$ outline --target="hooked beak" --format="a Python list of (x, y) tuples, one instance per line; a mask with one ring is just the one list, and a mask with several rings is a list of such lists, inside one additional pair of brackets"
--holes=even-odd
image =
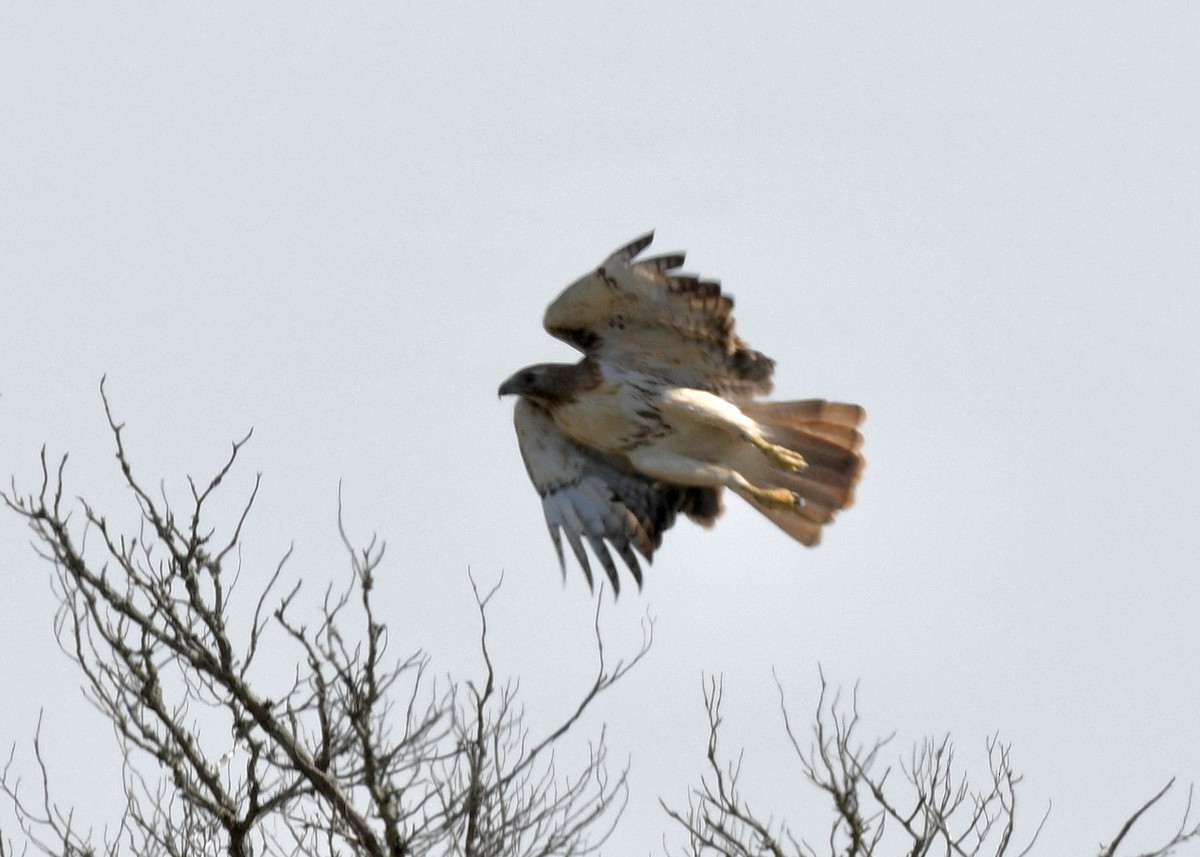
[(517, 394), (520, 392), (515, 376), (508, 379), (501, 384), (498, 390), (498, 397)]

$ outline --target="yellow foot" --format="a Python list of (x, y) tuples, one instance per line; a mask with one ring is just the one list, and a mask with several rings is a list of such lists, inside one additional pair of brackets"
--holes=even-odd
[(800, 505), (800, 499), (792, 492), (784, 488), (766, 489), (751, 486), (747, 491), (755, 501), (767, 508), (792, 511)]
[(761, 440), (754, 443), (774, 466), (793, 472), (801, 471), (808, 466), (803, 456), (798, 453), (779, 445), (772, 444), (765, 440)]

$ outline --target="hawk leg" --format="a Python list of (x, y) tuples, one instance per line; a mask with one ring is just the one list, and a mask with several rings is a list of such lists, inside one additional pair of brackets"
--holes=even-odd
[(701, 487), (727, 487), (741, 493), (767, 508), (780, 510), (793, 511), (800, 507), (802, 502), (800, 497), (787, 488), (764, 488), (751, 484), (741, 473), (724, 465), (700, 461), (679, 454), (660, 451), (641, 450), (632, 452), (629, 458), (637, 469), (651, 476), (671, 483)]
[(809, 465), (802, 455), (785, 447), (771, 443), (764, 436), (758, 424), (739, 409), (736, 405), (709, 392), (693, 389), (677, 388), (663, 392), (661, 399), (665, 411), (686, 418), (695, 420), (717, 427), (737, 436), (757, 448), (773, 466), (792, 472), (803, 470)]

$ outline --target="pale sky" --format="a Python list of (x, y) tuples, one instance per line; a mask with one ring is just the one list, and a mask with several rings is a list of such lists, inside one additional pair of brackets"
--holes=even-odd
[[(720, 279), (735, 298), (741, 336), (777, 360), (777, 395), (845, 399), (865, 405), (867, 469), (857, 502), (806, 551), (735, 500), (712, 532), (682, 522), (669, 532), (640, 596), (632, 587), (602, 617), (611, 651), (633, 651), (645, 610), (658, 622), (652, 654), (581, 723), (577, 747), (606, 723), (614, 760), (632, 761), (630, 807), (604, 854), (657, 854), (667, 822), (656, 799), (681, 804), (704, 768), (703, 674), (726, 679), (726, 747), (744, 746), (747, 795), (766, 815), (824, 822), (827, 808), (785, 749), (771, 669), (802, 720), (816, 703), (818, 663), (834, 683), (859, 682), (867, 728), (897, 734), (890, 761), (923, 735), (951, 732), (977, 779), (986, 736), (1012, 741), (1026, 832), (1053, 799), (1040, 854), (1088, 854), (1169, 777), (1200, 782), (1200, 8), (1191, 3), (921, 4), (526, 4), (520, 13), (499, 4), (20, 4), (0, 9), (0, 472), (33, 490), (40, 447), (71, 454), (67, 488), (132, 524), (97, 392), (103, 373), (137, 471), (183, 497), (187, 474), (210, 475), (248, 427), (256, 431), (226, 496), (229, 512), (260, 470), (265, 482), (245, 537), (246, 576), (262, 576), (294, 541), (293, 571), (317, 591), (346, 573), (334, 519), (340, 480), (350, 532), (390, 543), (378, 591), (398, 655), (424, 645), (439, 671), (478, 676), (477, 625), (468, 577), (505, 581), (490, 618), (500, 672), (518, 677), (534, 726), (563, 717), (590, 680), (592, 598), (574, 564), (563, 585), (536, 496), (525, 475), (498, 382), (525, 363), (572, 358), (539, 327), (543, 307), (569, 282), (633, 236), (657, 227), (656, 250), (688, 249), (688, 269)], [(60, 793), (101, 825), (120, 771), (107, 726), (81, 699), (78, 677), (53, 642), (49, 576), (13, 515), (0, 516), (0, 746), (27, 753), (40, 708)], [(1144, 829), (1166, 835), (1184, 804), (1181, 791)]]

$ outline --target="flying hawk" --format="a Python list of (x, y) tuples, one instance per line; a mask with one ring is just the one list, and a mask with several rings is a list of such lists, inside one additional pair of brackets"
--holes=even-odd
[(682, 252), (637, 260), (654, 237), (650, 232), (613, 253), (595, 270), (566, 288), (545, 312), (544, 329), (585, 354), (577, 364), (537, 364), (518, 371), (500, 386), (499, 395), (516, 394), (515, 425), (522, 457), (537, 491), (564, 576), (563, 531), (591, 586), (594, 578), (582, 540), (590, 545), (617, 594), (621, 586), (607, 540), (642, 587), (638, 553), (649, 562), (679, 512), (708, 527), (722, 511), (721, 491), (728, 487), (800, 543), (814, 546), (836, 510), (848, 507), (864, 464), (858, 427), (865, 415), (860, 406), (819, 400), (776, 402), (755, 399), (771, 392), (774, 361), (749, 347), (734, 333), (733, 300), (713, 281), (677, 272), (684, 260)]

